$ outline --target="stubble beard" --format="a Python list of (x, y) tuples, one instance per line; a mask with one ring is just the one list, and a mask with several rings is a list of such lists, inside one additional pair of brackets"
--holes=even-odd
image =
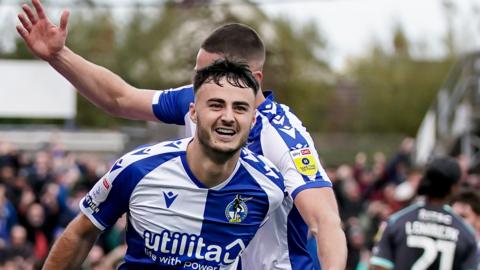
[(200, 144), (204, 150), (207, 156), (208, 156), (214, 161), (218, 163), (223, 163), (227, 160), (231, 158), (238, 153), (240, 149), (244, 146), (247, 140), (248, 136), (242, 137), (238, 145), (229, 149), (223, 149), (214, 145), (213, 140), (210, 134), (206, 129), (202, 128), (199, 121), (197, 124), (197, 136)]

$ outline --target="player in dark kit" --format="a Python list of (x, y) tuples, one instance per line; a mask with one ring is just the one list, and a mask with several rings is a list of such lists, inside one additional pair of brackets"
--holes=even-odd
[(425, 202), (414, 204), (392, 215), (386, 223), (382, 225), (382, 237), (373, 250), (373, 255), (370, 261), (372, 269), (423, 270), (431, 270), (435, 269), (442, 270), (459, 270), (476, 269), (477, 264), (476, 253), (477, 248), (473, 228), (467, 224), (446, 204), (449, 197), (458, 184), (461, 174), (460, 168), (456, 160), (449, 158), (440, 158), (432, 161), (427, 167), (418, 190), (418, 195), (425, 195)]

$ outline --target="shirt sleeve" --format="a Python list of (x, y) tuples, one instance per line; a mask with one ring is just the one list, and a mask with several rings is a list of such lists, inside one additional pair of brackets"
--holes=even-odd
[(392, 239), (392, 233), (391, 226), (388, 225), (387, 222), (383, 222), (378, 232), (380, 239), (373, 248), (373, 252), (372, 256), (370, 260), (370, 264), (373, 265), (389, 269), (392, 269), (394, 266), (393, 260)]
[(114, 225), (118, 218), (128, 211), (130, 196), (135, 186), (131, 181), (135, 168), (134, 163), (133, 165), (129, 164), (125, 157), (123, 157), (117, 161), (112, 167), (93, 187), (79, 203), (80, 209), (90, 220), (95, 226), (101, 230), (107, 229)]
[(189, 110), (189, 106), (194, 100), (194, 94), (192, 85), (188, 85), (182, 87), (161, 91), (157, 91), (152, 101), (152, 108), (155, 115), (162, 122), (170, 124), (185, 125), (185, 116)]
[(278, 167), (285, 180), (285, 188), (289, 195), (294, 199), (299, 192), (311, 188), (332, 187), (332, 184), (321, 164), (316, 150), (308, 133), (294, 130), (296, 136), (289, 136), (281, 130), (273, 129), (266, 129), (262, 135), (262, 149), (265, 157), (269, 159), (272, 163)]

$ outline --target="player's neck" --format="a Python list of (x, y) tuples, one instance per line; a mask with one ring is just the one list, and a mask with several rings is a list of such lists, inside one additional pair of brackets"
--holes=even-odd
[(259, 107), (265, 100), (266, 99), (263, 92), (261, 88), (260, 87), (257, 93), (255, 102), (256, 107)]
[(447, 203), (447, 199), (433, 198), (426, 198), (425, 202), (427, 205), (434, 206), (442, 206)]
[(233, 172), (238, 162), (240, 154), (240, 151), (232, 155), (221, 155), (208, 150), (197, 141), (199, 140), (193, 139), (187, 148), (187, 163), (194, 176), (207, 187), (211, 188), (220, 184), (229, 178)]

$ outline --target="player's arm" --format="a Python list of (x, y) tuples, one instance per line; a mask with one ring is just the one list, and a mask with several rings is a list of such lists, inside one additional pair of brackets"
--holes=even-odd
[[(462, 263), (461, 269), (466, 269), (470, 270), (479, 269), (477, 268), (480, 264), (480, 258), (478, 258), (478, 247), (476, 241), (474, 240), (475, 241), (471, 241), (471, 243), (470, 247), (466, 249), (468, 254), (466, 255), (464, 260)], [(472, 234), (472, 238), (470, 239), (476, 239), (474, 234)]]
[(18, 15), (21, 25), (17, 25), (17, 30), (31, 51), (38, 57), (46, 61), (56, 70), (62, 75), (84, 96), (96, 105), (106, 111), (115, 116), (133, 119), (153, 120), (157, 120), (152, 110), (151, 104), (155, 91), (138, 89), (128, 84), (117, 75), (105, 68), (88, 61), (65, 46), (65, 43), (68, 32), (67, 27), (69, 12), (65, 10), (62, 14), (59, 26), (54, 25), (46, 15), (42, 6), (39, 0), (32, 0), (35, 12), (26, 4), (22, 5), (24, 13)]
[(101, 178), (97, 182), (79, 203), (81, 213), (69, 224), (60, 238), (56, 242), (47, 259), (44, 269), (50, 269), (54, 270), (61, 269), (76, 269), (80, 267), (95, 241), (101, 232), (113, 226), (116, 222), (129, 208), (129, 199), (133, 190), (135, 185), (131, 183), (131, 174), (134, 174), (137, 169), (133, 163), (138, 160), (138, 156), (131, 157), (128, 154), (117, 160), (110, 170)]
[(395, 265), (393, 261), (393, 254), (391, 241), (391, 236), (396, 234), (392, 230), (392, 226), (387, 222), (382, 222), (375, 237), (375, 242), (376, 240), (375, 246), (373, 249), (372, 256), (369, 261), (370, 265), (370, 269), (377, 270), (381, 270), (385, 269), (386, 270), (393, 269)]
[(64, 47), (48, 63), (61, 74), (86, 98), (100, 108), (112, 115), (129, 119), (148, 120), (153, 121), (158, 120), (153, 113), (152, 108), (152, 101), (155, 91), (135, 88), (127, 83), (121, 78), (109, 70), (86, 60), (66, 47)]
[(101, 232), (85, 215), (81, 213), (70, 223), (60, 237), (55, 243), (49, 254), (43, 267), (44, 270), (79, 269), (94, 243)]
[(335, 197), (332, 188), (324, 187), (326, 188), (312, 188), (304, 190), (297, 194), (294, 201), (295, 205), (308, 227), (309, 233), (316, 238), (318, 253), (323, 270), (333, 269), (338, 270), (342, 270), (346, 268), (347, 248), (345, 235), (342, 229)]
[[(309, 233), (316, 238), (317, 246), (317, 251), (322, 270), (344, 270), (346, 266), (347, 247), (345, 235), (342, 228), (335, 197), (332, 188), (332, 184), (321, 165), (318, 155), (314, 147), (313, 141), (308, 133), (297, 130), (294, 141), (290, 135), (282, 135), (281, 131), (270, 136), (263, 136), (262, 142), (265, 157), (278, 167), (284, 178), (286, 190), (292, 198), (295, 205), (306, 224), (307, 224)], [(298, 149), (298, 145), (303, 145), (303, 149)]]

